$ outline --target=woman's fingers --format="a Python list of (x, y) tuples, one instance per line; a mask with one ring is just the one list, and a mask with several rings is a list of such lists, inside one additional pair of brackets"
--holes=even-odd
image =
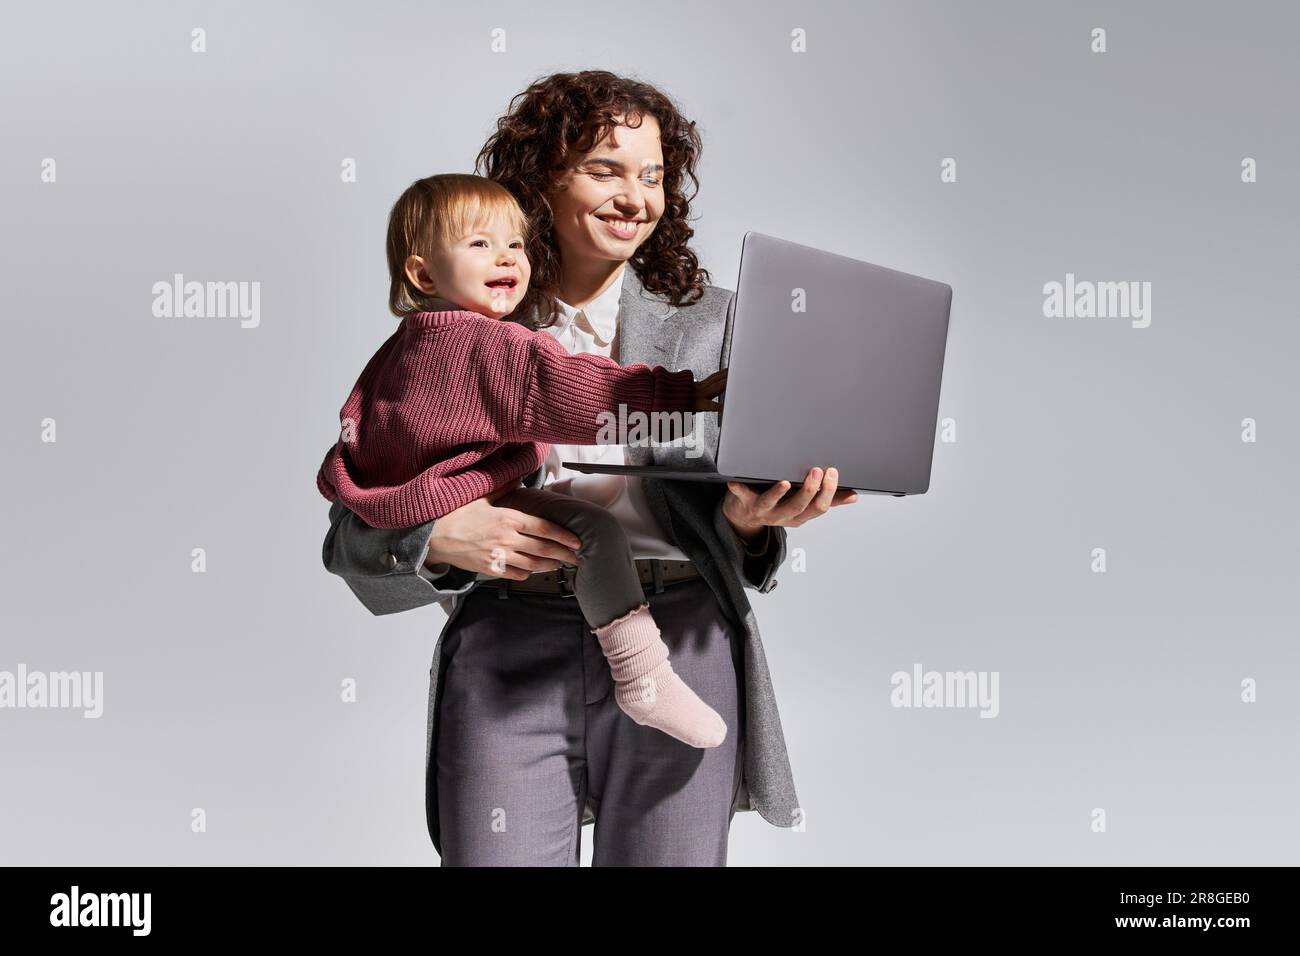
[(560, 525), (540, 517), (511, 509), (499, 509), (515, 519), (514, 529), (519, 533), (540, 539), (539, 546), (544, 545), (548, 550), (541, 552), (533, 548), (528, 548), (531, 553), (564, 558), (564, 552), (574, 552), (581, 547), (581, 539), (574, 533)]
[(785, 521), (797, 518), (806, 508), (821, 487), (823, 476), (820, 468), (815, 467), (810, 469), (799, 489), (784, 500), (780, 500), (772, 505), (771, 514), (779, 520)]
[(564, 563), (561, 559), (552, 559), (539, 557), (524, 549), (531, 548), (531, 542), (538, 539), (523, 539), (522, 543), (504, 556), (505, 563), (509, 568), (521, 572), (524, 577), (533, 572), (554, 570)]
[(522, 550), (532, 545), (526, 542), (533, 542), (541, 539), (530, 539), (519, 535), (519, 546), (500, 545), (492, 548), (482, 561), (483, 565), (476, 569), (490, 575), (516, 580), (524, 580), (533, 572), (554, 570), (562, 565), (563, 561), (541, 558)]
[(776, 483), (762, 493), (758, 492), (741, 482), (732, 481), (728, 483), (728, 487), (741, 502), (747, 513), (755, 519), (761, 518), (770, 512), (772, 507), (786, 492), (790, 486), (790, 482), (782, 480)]
[[(508, 548), (510, 555), (508, 559), (511, 563), (518, 563), (516, 559), (521, 560), (526, 557), (554, 564), (562, 563), (577, 564), (579, 559), (576, 551), (544, 538), (535, 538), (524, 535), (519, 535), (512, 546)], [(544, 570), (548, 568), (536, 568)]]
[(838, 487), (838, 470), (832, 466), (826, 469), (823, 475), (821, 486), (809, 505), (822, 514), (829, 509), (835, 493)]
[[(855, 502), (859, 497), (857, 491), (851, 488), (839, 488), (838, 483), (838, 471), (832, 467), (827, 469), (822, 491), (826, 491), (826, 483), (831, 482), (831, 494), (824, 502), (828, 508)], [(834, 481), (830, 482), (831, 472), (834, 472)]]
[(760, 494), (740, 482), (729, 482), (728, 487), (741, 501), (750, 516), (767, 524), (797, 526), (836, 505), (850, 503), (857, 500), (857, 493), (851, 489), (839, 489), (838, 484), (838, 470), (832, 467), (824, 470), (814, 466), (809, 471), (803, 483), (793, 494), (788, 494), (791, 484), (784, 480), (776, 483)]
[(735, 481), (728, 481), (727, 486), (730, 492), (740, 501), (743, 508), (747, 511), (752, 511), (754, 501), (758, 498), (758, 493), (741, 482)]
[(536, 571), (552, 570), (565, 563), (576, 564), (578, 560), (576, 549), (581, 547), (581, 539), (561, 525), (527, 513), (504, 507), (493, 507), (490, 540), (500, 541), (484, 556), (477, 560), (487, 566), (478, 569), (485, 573), (514, 580), (523, 580)]
[(856, 493), (849, 489), (838, 489), (838, 470), (832, 466), (827, 468), (820, 477), (820, 485), (815, 495), (810, 498), (803, 509), (792, 520), (792, 525), (797, 527), (818, 516), (827, 512), (832, 506), (856, 500)]

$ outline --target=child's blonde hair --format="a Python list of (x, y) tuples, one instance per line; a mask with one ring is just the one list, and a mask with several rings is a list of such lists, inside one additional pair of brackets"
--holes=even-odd
[(410, 255), (419, 255), (428, 263), (438, 251), (473, 230), (481, 223), (504, 214), (524, 238), (526, 248), (529, 237), (527, 217), (511, 193), (497, 182), (477, 175), (451, 173), (431, 176), (412, 183), (397, 200), (390, 214), (387, 238), (387, 257), (390, 274), (389, 308), (398, 317), (429, 309), (432, 300), (411, 282), (405, 271), (405, 262)]

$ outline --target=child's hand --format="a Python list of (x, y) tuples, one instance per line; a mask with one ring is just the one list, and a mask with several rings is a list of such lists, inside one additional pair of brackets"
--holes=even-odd
[(727, 377), (727, 370), (723, 369), (702, 380), (696, 381), (694, 385), (694, 404), (693, 411), (721, 411), (721, 405), (712, 399), (724, 391)]

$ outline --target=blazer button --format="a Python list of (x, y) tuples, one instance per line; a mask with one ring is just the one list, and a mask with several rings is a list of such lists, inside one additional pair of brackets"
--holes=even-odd
[(390, 570), (394, 570), (398, 565), (398, 560), (395, 554), (390, 551), (384, 553), (383, 560), (384, 567)]

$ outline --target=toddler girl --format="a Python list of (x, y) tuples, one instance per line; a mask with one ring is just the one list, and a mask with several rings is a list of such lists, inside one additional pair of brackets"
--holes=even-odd
[(525, 252), (528, 222), (514, 198), (502, 185), (476, 175), (445, 174), (416, 181), (396, 202), (389, 221), (390, 308), (402, 321), (364, 368), (340, 413), (341, 436), (318, 470), (317, 485), (327, 500), (339, 499), (372, 527), (407, 527), (425, 523), (480, 497), (563, 525), (582, 540), (573, 588), (579, 605), (612, 669), (617, 705), (637, 723), (652, 726), (696, 748), (716, 747), (726, 737), (726, 722), (675, 674), (641, 587), (627, 540), (617, 520), (599, 505), (520, 483), (544, 463), (551, 444), (598, 444), (603, 419), (639, 413), (717, 411), (725, 370), (696, 383), (692, 373), (638, 364), (624, 367), (605, 355), (570, 354), (551, 336), (506, 319), (526, 293), (531, 270)]

